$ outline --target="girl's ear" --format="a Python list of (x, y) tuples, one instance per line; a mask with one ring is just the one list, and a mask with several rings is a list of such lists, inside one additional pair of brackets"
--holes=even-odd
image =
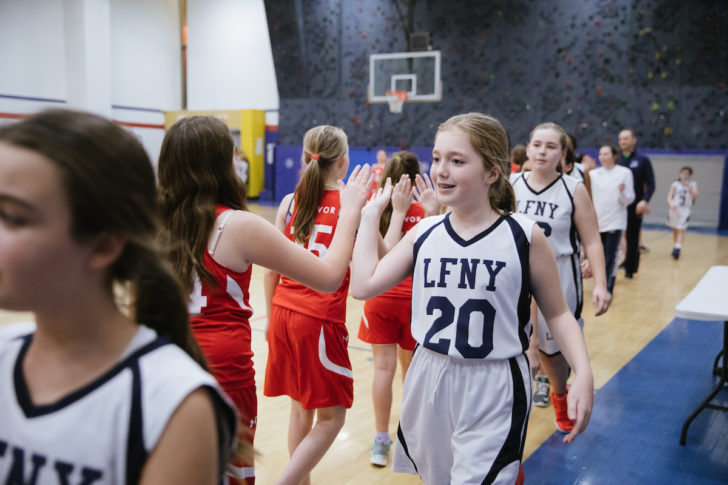
[(119, 258), (125, 247), (127, 239), (116, 233), (103, 233), (94, 240), (91, 244), (91, 248), (89, 256), (88, 263), (90, 269), (103, 269), (111, 265)]
[(498, 179), (501, 174), (500, 168), (494, 165), (490, 169), (487, 173), (487, 178), (486, 180), (489, 186), (495, 183)]

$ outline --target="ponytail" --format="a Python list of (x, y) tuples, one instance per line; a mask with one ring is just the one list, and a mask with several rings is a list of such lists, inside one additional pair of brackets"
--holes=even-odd
[(295, 214), (293, 218), (294, 236), (295, 240), (304, 244), (312, 232), (318, 205), (322, 197), (324, 189), (324, 179), (320, 165), (320, 160), (309, 155), (307, 164), (302, 172), (301, 179), (294, 192), (295, 206)]
[(500, 176), (495, 183), (490, 186), (488, 195), (491, 207), (500, 212), (515, 212), (516, 208), (516, 197), (512, 186), (508, 180), (504, 176)]
[[(404, 174), (408, 174), (414, 185), (415, 176), (420, 173), (421, 169), (419, 161), (417, 157), (414, 153), (407, 151), (400, 151), (393, 154), (386, 164), (379, 183), (382, 188), (386, 182), (387, 178), (391, 179), (392, 183), (396, 184)], [(393, 210), (392, 204), (390, 199), (380, 218), (379, 230), (381, 235), (385, 236), (389, 227)]]
[(114, 270), (129, 278), (131, 283), (130, 294), (133, 318), (156, 331), (160, 335), (167, 335), (173, 343), (180, 347), (200, 365), (207, 370), (206, 360), (190, 330), (186, 295), (170, 266), (156, 249), (128, 242), (125, 250), (117, 261)]
[(304, 136), (303, 144), (302, 163), (303, 167), (300, 180), (294, 192), (295, 207), (293, 221), (294, 239), (301, 243), (305, 243), (312, 233), (317, 209), (324, 192), (324, 181), (327, 174), (337, 161), (348, 154), (348, 143), (346, 135), (340, 128), (327, 125), (321, 125), (308, 130)]

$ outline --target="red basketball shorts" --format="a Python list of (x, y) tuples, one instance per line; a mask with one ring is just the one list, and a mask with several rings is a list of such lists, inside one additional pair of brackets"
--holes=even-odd
[(223, 388), (238, 409), (239, 417), (237, 437), (238, 443), (238, 448), (227, 467), (228, 485), (253, 485), (255, 481), (254, 455), (253, 448), (254, 437), (257, 424), (257, 398), (255, 384), (235, 389)]
[(327, 322), (274, 305), (272, 310), (268, 334), (269, 350), (263, 394), (270, 397), (282, 395), (287, 395), (307, 409), (316, 409), (336, 406), (351, 407), (353, 400), (353, 375), (347, 349), (349, 336), (345, 324)]
[(416, 343), (411, 334), (410, 326), (411, 310), (411, 300), (406, 298), (392, 298), (380, 296), (369, 300), (365, 304), (358, 334), (359, 339), (370, 344), (399, 344), (404, 350), (414, 350)]

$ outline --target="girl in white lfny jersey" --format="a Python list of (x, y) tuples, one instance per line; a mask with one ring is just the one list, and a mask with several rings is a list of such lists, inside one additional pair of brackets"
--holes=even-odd
[(678, 180), (673, 182), (668, 192), (667, 199), (669, 206), (668, 221), (668, 225), (673, 228), (673, 235), (674, 245), (672, 253), (672, 257), (676, 260), (679, 258), (682, 244), (692, 210), (692, 207), (696, 200), (699, 194), (697, 182), (692, 179), (693, 170), (688, 165), (680, 169)]
[[(97, 115), (54, 109), (0, 129), (0, 308), (34, 313), (35, 323), (0, 326), (0, 483), (69, 484), (218, 484), (232, 448), (235, 431), (235, 412), (212, 377), (200, 367), (204, 360), (187, 327), (186, 299), (155, 243), (157, 220), (155, 182), (151, 164), (142, 146), (127, 131)], [(129, 291), (130, 311), (122, 311), (117, 300), (122, 287)]]
[(528, 346), (530, 301), (532, 291), (551, 330), (576, 375), (569, 396), (569, 414), (576, 424), (563, 441), (570, 442), (587, 426), (593, 399), (593, 379), (583, 337), (573, 316), (565, 302), (558, 279), (554, 257), (542, 231), (523, 215), (515, 214), (515, 197), (508, 181), (509, 159), (507, 135), (497, 119), (476, 112), (453, 117), (440, 126), (435, 139), (431, 174), (440, 203), (449, 207), (449, 213), (424, 219), (379, 261), (376, 253), (378, 217), (386, 201), (376, 197), (363, 211), (352, 263), (352, 293), (355, 298), (370, 298), (392, 287), (413, 272), (412, 335), (419, 343), (405, 381), (400, 426), (393, 470), (417, 474), (427, 484), (515, 483), (517, 479), (530, 406), (530, 373), (525, 351)]
[[(567, 154), (566, 133), (559, 125), (552, 123), (543, 123), (536, 126), (530, 135), (527, 151), (534, 168), (531, 172), (513, 175), (511, 179), (516, 196), (518, 212), (526, 215), (541, 227), (554, 253), (564, 296), (570, 309), (579, 323), (583, 326), (582, 311), (583, 296), (581, 268), (579, 259), (580, 241), (583, 246), (594, 277), (592, 300), (596, 316), (607, 311), (611, 298), (606, 286), (604, 256), (593, 206), (584, 184), (576, 178), (558, 172), (557, 167)], [(570, 369), (539, 310), (535, 342), (541, 363), (549, 379), (557, 429), (565, 433), (569, 432), (574, 424), (567, 414), (567, 380)]]

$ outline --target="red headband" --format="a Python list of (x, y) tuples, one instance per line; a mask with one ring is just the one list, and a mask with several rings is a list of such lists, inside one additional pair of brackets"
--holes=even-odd
[(314, 160), (319, 161), (320, 157), (319, 154), (311, 154), (311, 157), (310, 158)]

